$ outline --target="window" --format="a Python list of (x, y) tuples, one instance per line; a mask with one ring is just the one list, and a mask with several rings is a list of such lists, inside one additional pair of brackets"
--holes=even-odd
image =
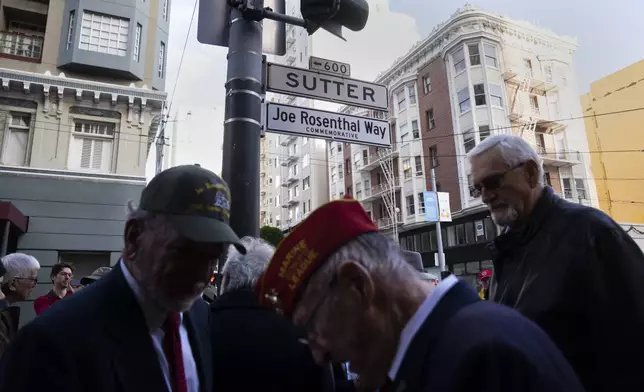
[(545, 76), (546, 82), (551, 83), (553, 82), (553, 72), (552, 65), (546, 65), (544, 69)]
[(490, 127), (486, 125), (480, 125), (479, 128), (479, 135), (480, 141), (482, 141), (489, 137), (491, 134)]
[(585, 184), (583, 179), (575, 179), (576, 188), (577, 194), (578, 199), (585, 200), (587, 199)]
[(471, 110), (470, 98), (469, 93), (469, 89), (466, 87), (458, 92), (457, 95), (458, 100), (459, 104), (460, 112), (463, 113), (467, 112), (467, 111)]
[(465, 153), (467, 153), (473, 149), (476, 144), (475, 133), (474, 135), (473, 129), (470, 129), (463, 133), (463, 141)]
[(26, 162), (30, 127), (30, 123), (31, 115), (24, 113), (10, 113), (9, 124), (4, 140), (4, 150), (2, 156), (2, 163), (6, 165), (15, 166), (25, 166)]
[(415, 203), (413, 194), (412, 195), (406, 196), (407, 212), (408, 215), (415, 215)]
[(533, 112), (538, 113), (539, 111), (539, 106), (538, 97), (535, 95), (530, 95), (530, 105)]
[(491, 105), (494, 106), (502, 107), (503, 105), (502, 90), (501, 86), (493, 84), (489, 84), (490, 93)]
[(354, 197), (358, 200), (361, 200), (362, 198), (362, 190), (360, 189), (359, 188), (356, 192), (356, 197)]
[(532, 76), (533, 74), (533, 72), (532, 63), (530, 59), (524, 59), (523, 62), (524, 62), (524, 66), (526, 70), (526, 75), (528, 76)]
[(339, 178), (341, 181), (344, 177), (344, 173), (343, 166), (341, 163), (339, 166), (338, 164), (338, 170)]
[(354, 154), (354, 163), (357, 168), (361, 166), (362, 154), (361, 152), (358, 152)]
[(68, 32), (67, 37), (66, 50), (69, 50), (72, 46), (72, 45), (74, 38), (74, 34), (75, 14), (75, 10), (71, 10), (69, 14), (69, 19)]
[(429, 147), (429, 151), (430, 163), (432, 168), (439, 166), (439, 158), (437, 152), (437, 146), (435, 145)]
[(165, 70), (165, 66), (166, 48), (165, 44), (162, 42), (160, 42), (158, 64), (158, 77), (160, 78), (164, 78)]
[(142, 30), (142, 25), (137, 23), (135, 34), (135, 38), (133, 56), (134, 61), (139, 62), (140, 58), (140, 49)]
[(410, 105), (414, 105), (417, 103), (416, 96), (415, 87), (413, 86), (407, 86), (408, 93), (409, 97), (409, 101)]
[(297, 176), (298, 172), (298, 167), (296, 163), (289, 168), (289, 175), (290, 177), (294, 177)]
[(418, 120), (412, 120), (411, 125), (412, 123), (412, 134), (414, 139), (416, 139), (420, 138), (420, 134), (419, 129)]
[(345, 174), (349, 175), (350, 173), (351, 175), (351, 164), (350, 159), (346, 159), (345, 162)]
[(423, 89), (424, 94), (429, 94), (427, 93), (431, 92), (431, 79), (429, 74), (426, 74), (422, 77)]
[(368, 150), (364, 149), (366, 150), (362, 150), (362, 155), (363, 165), (367, 165), (369, 163), (368, 156)]
[(398, 111), (402, 111), (402, 110), (406, 109), (406, 101), (405, 92), (403, 89), (396, 94), (397, 103), (398, 107)]
[(337, 181), (337, 169), (336, 167), (332, 167), (331, 172), (331, 179), (332, 183), (338, 182)]
[(456, 73), (463, 71), (466, 67), (464, 55), (464, 51), (462, 48), (453, 54), (453, 58), (454, 66)]
[(484, 48), (485, 62), (487, 66), (498, 68), (497, 57), (497, 53), (496, 49), (493, 45), (485, 44), (484, 43)]
[(477, 66), (481, 64), (480, 52), (478, 44), (469, 44), (468, 47), (470, 61), (470, 65), (473, 66)]
[(431, 130), (435, 129), (435, 122), (433, 108), (431, 108), (427, 110), (427, 118), (429, 130)]
[(562, 179), (564, 191), (564, 198), (567, 199), (572, 199), (573, 197), (571, 182), (569, 178), (564, 178)]
[(300, 186), (296, 185), (294, 187), (294, 197), (298, 197), (299, 195), (299, 187)]
[(422, 157), (420, 156), (415, 156), (415, 172), (416, 176), (422, 176)]
[(363, 182), (363, 185), (365, 196), (370, 196), (371, 192), (371, 184), (369, 179), (365, 179)]
[(486, 102), (485, 89), (483, 84), (477, 84), (473, 86), (474, 88), (474, 92), (475, 102), (476, 106), (481, 106), (486, 105)]
[(404, 178), (407, 179), (411, 178), (412, 177), (412, 173), (409, 159), (405, 159), (404, 161), (403, 159), (403, 168)]
[(468, 173), (467, 178), (468, 186), (470, 198), (476, 198), (480, 197), (480, 192), (474, 187), (473, 182), (472, 175)]
[(129, 27), (129, 20), (108, 15), (84, 11), (83, 13), (80, 38), (79, 43), (79, 49), (114, 55), (123, 56), (127, 54)]
[(403, 123), (405, 124), (399, 125), (398, 131), (401, 136), (401, 142), (405, 142), (409, 140), (409, 136), (408, 127), (407, 123)]
[(310, 162), (310, 156), (308, 153), (304, 155), (302, 161), (303, 159), (303, 163), (302, 164), (304, 168), (309, 166)]
[(168, 19), (168, 0), (163, 0), (162, 15), (163, 20), (167, 21)]
[(337, 150), (338, 152), (342, 152), (342, 143), (337, 143)]
[(310, 177), (308, 176), (303, 179), (302, 184), (303, 190), (306, 190), (310, 188)]
[(353, 194), (353, 190), (351, 186), (349, 187), (347, 187), (346, 190), (346, 194), (347, 194), (352, 196)]
[(424, 194), (421, 192), (419, 193), (418, 194), (418, 213), (420, 214), (424, 214), (425, 212), (424, 198)]
[(72, 134), (68, 160), (68, 168), (104, 172), (111, 172), (112, 157), (115, 129), (115, 125), (111, 123), (96, 122), (81, 120), (74, 120), (74, 130)]

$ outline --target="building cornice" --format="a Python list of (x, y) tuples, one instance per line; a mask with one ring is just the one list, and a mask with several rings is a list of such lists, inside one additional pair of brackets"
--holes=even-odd
[(147, 180), (145, 176), (136, 176), (113, 174), (85, 172), (81, 172), (65, 170), (46, 169), (29, 167), (17, 167), (0, 165), (0, 175), (9, 174), (9, 175), (24, 176), (44, 178), (50, 178), (76, 180), (82, 180), (96, 182), (104, 182), (123, 183), (137, 185), (145, 185)]

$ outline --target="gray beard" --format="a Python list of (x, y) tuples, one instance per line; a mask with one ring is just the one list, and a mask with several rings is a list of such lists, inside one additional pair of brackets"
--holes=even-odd
[(518, 212), (512, 207), (508, 207), (502, 212), (491, 212), (491, 216), (496, 225), (503, 227), (507, 226), (511, 226), (518, 218)]

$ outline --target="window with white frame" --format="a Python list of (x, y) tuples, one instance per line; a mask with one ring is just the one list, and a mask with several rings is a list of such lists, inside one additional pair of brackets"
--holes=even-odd
[(410, 161), (410, 159), (407, 159), (403, 160), (403, 168), (404, 178), (407, 179), (411, 178), (412, 176), (412, 171)]
[(460, 90), (457, 94), (457, 96), (459, 104), (460, 112), (463, 113), (467, 112), (467, 111), (471, 110), (471, 106), (469, 92), (469, 90), (466, 86), (464, 89)]
[(407, 106), (406, 103), (406, 97), (405, 92), (404, 90), (400, 90), (396, 95), (398, 110), (399, 111), (405, 110)]
[(479, 125), (478, 130), (479, 128), (479, 137), (480, 141), (482, 141), (489, 137), (491, 134), (490, 127), (487, 125)]
[(294, 189), (294, 197), (298, 197), (300, 193), (299, 190), (299, 185), (295, 185), (293, 189)]
[(306, 190), (310, 188), (310, 178), (308, 175), (307, 177), (303, 179), (302, 184), (303, 190)]
[(421, 191), (419, 194), (418, 192), (418, 213), (420, 214), (424, 214), (425, 212), (424, 195)]
[(115, 132), (115, 124), (74, 119), (74, 130), (71, 137), (68, 160), (68, 168), (73, 169), (94, 171), (101, 172), (110, 172), (112, 164), (112, 155)]
[(331, 179), (332, 183), (338, 182), (337, 181), (337, 171), (338, 169), (336, 167), (332, 167), (331, 172)]
[(585, 183), (583, 179), (575, 179), (576, 188), (577, 194), (578, 199), (587, 200), (587, 196), (586, 192)]
[(361, 166), (362, 154), (361, 152), (358, 152), (354, 154), (354, 164), (356, 168), (359, 168)]
[(162, 15), (163, 20), (167, 21), (168, 19), (168, 1), (170, 0), (163, 0)]
[(9, 117), (7, 130), (5, 134), (2, 155), (2, 163), (6, 165), (15, 166), (25, 166), (26, 162), (29, 137), (30, 132), (31, 114), (12, 112)]
[(369, 179), (365, 179), (363, 182), (363, 186), (365, 195), (367, 197), (371, 195), (371, 184)]
[(469, 129), (463, 133), (463, 142), (465, 153), (467, 153), (473, 149), (475, 147), (476, 143), (475, 135), (472, 128)]
[(289, 155), (296, 156), (298, 152), (297, 148), (297, 144), (296, 143), (292, 143), (288, 148)]
[(355, 197), (357, 200), (361, 200), (362, 198), (362, 184), (361, 182), (357, 182), (356, 185), (356, 193)]
[(75, 10), (71, 10), (69, 14), (69, 20), (67, 38), (66, 46), (66, 50), (69, 50), (72, 46), (74, 38), (75, 20)]
[(437, 151), (437, 145), (433, 145), (428, 148), (430, 161), (431, 167), (434, 168), (439, 166), (439, 157)]
[(310, 164), (310, 157), (309, 153), (307, 153), (303, 156), (302, 161), (303, 161), (302, 164), (304, 168), (309, 166)]
[(457, 51), (452, 56), (454, 64), (455, 72), (458, 73), (464, 70), (465, 70), (466, 66), (465, 59), (464, 51), (462, 48)]
[(399, 133), (401, 136), (401, 141), (404, 142), (408, 141), (410, 139), (409, 135), (408, 124), (406, 123), (399, 125), (399, 130), (398, 128)]
[(411, 216), (414, 215), (415, 215), (415, 203), (413, 194), (408, 196), (406, 196), (407, 212), (407, 214)]
[(502, 90), (501, 86), (494, 84), (489, 84), (490, 94), (491, 105), (493, 106), (502, 107), (503, 105)]
[(418, 176), (422, 176), (422, 158), (419, 154), (418, 156), (415, 156), (415, 175)]
[(484, 48), (485, 62), (487, 66), (498, 68), (497, 54), (496, 47), (492, 45), (488, 44), (484, 44)]
[(135, 33), (135, 38), (133, 54), (133, 60), (137, 62), (141, 61), (140, 60), (140, 49), (142, 33), (142, 25), (138, 23), (137, 22)]
[(553, 82), (553, 70), (552, 65), (545, 65), (544, 69), (545, 77), (546, 82), (551, 83)]
[(474, 94), (475, 102), (476, 106), (482, 106), (486, 105), (486, 96), (485, 91), (484, 84), (477, 84), (473, 86), (474, 90)]
[(164, 78), (165, 72), (166, 47), (165, 43), (161, 42), (160, 43), (159, 51), (158, 66), (158, 77), (160, 78)]
[(477, 66), (481, 64), (480, 51), (478, 42), (474, 44), (470, 44), (469, 43), (468, 48), (470, 63), (471, 66)]
[(289, 168), (289, 171), (290, 177), (294, 177), (297, 176), (298, 172), (298, 166), (296, 163)]
[(79, 44), (79, 49), (120, 56), (125, 56), (127, 52), (129, 29), (129, 20), (109, 15), (85, 11), (83, 11), (81, 29)]
[(435, 129), (435, 121), (433, 108), (431, 108), (427, 110), (427, 117), (429, 131)]
[(420, 138), (420, 134), (418, 120), (412, 120), (411, 124), (412, 130), (412, 135), (413, 139), (418, 139)]
[(409, 97), (409, 101), (410, 105), (415, 105), (417, 102), (416, 97), (415, 86), (407, 86), (407, 89)]
[(423, 89), (424, 94), (429, 94), (427, 93), (431, 92), (431, 78), (429, 74), (429, 72), (422, 77)]

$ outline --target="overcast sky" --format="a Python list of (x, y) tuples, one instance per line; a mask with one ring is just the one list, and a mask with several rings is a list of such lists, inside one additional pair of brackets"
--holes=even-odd
[[(644, 58), (644, 0), (618, 0), (610, 1), (588, 0), (481, 0), (471, 3), (481, 8), (517, 19), (526, 20), (559, 34), (578, 37), (579, 49), (575, 57), (580, 93), (586, 92), (590, 82), (616, 71)], [(221, 122), (224, 100), (224, 83), (226, 72), (226, 49), (198, 44), (196, 37), (196, 16), (191, 30), (176, 89), (173, 95), (179, 64), (193, 10), (194, 0), (174, 0), (172, 4), (166, 91), (172, 101), (172, 112), (192, 110), (194, 117), (189, 126), (179, 128), (184, 135), (178, 137), (178, 164), (200, 162), (216, 172), (221, 170), (221, 150), (223, 126)], [(435, 25), (445, 20), (466, 2), (457, 0), (389, 0), (391, 11), (370, 19), (366, 29), (359, 33), (347, 34), (348, 44), (329, 36), (313, 49), (315, 55), (352, 63), (352, 76), (360, 79), (372, 79), (423, 37), (429, 33)], [(369, 0), (370, 3), (386, 3), (386, 0)]]

